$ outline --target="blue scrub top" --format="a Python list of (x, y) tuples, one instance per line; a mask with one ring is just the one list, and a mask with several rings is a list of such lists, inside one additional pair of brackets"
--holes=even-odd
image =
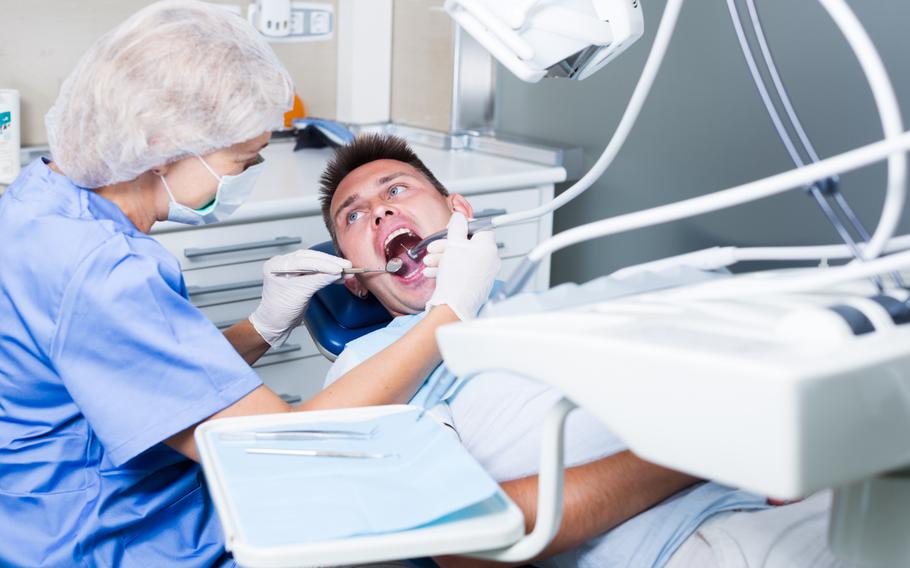
[(232, 404), (261, 384), (259, 378), (211, 323), (188, 300), (178, 262), (153, 239), (137, 230), (116, 205), (52, 171), (42, 159), (27, 167), (0, 199), (0, 525), (0, 565), (43, 566), (213, 566), (233, 563), (224, 550), (222, 532), (198, 466), (161, 442)]

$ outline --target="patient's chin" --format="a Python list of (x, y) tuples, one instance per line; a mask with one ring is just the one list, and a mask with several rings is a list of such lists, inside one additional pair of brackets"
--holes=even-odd
[(419, 313), (423, 311), (435, 288), (435, 279), (421, 278), (421, 282), (404, 282), (400, 279), (389, 276), (384, 276), (373, 282), (369, 282), (367, 288), (382, 304), (394, 316)]
[(435, 280), (431, 279), (427, 279), (416, 286), (408, 286), (402, 287), (394, 291), (395, 303), (399, 304), (401, 310), (411, 314), (422, 312), (425, 308), (427, 303), (435, 288)]

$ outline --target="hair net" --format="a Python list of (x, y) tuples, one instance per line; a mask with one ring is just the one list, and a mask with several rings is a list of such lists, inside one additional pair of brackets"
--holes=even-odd
[(192, 153), (203, 154), (249, 140), (281, 124), (282, 114), (292, 107), (293, 87), (288, 73), (266, 42), (244, 19), (222, 8), (192, 0), (167, 0), (147, 6), (95, 42), (63, 83), (59, 96), (45, 118), (51, 153), (55, 162), (73, 182), (88, 189), (130, 180), (149, 170)]

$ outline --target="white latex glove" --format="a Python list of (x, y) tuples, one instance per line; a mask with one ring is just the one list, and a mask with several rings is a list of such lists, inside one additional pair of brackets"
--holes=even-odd
[[(351, 267), (351, 261), (313, 250), (299, 250), (292, 253), (274, 257), (265, 262), (263, 268), (263, 285), (261, 302), (249, 319), (253, 326), (266, 342), (275, 347), (282, 345), (294, 329), (300, 325), (306, 305), (310, 299), (318, 290), (342, 278), (342, 269)], [(272, 275), (272, 271), (289, 270), (307, 270), (310, 269), (325, 272), (311, 275), (295, 276)]]
[(437, 279), (435, 291), (427, 303), (427, 308), (437, 305), (447, 304), (461, 320), (466, 321), (474, 318), (488, 298), (501, 264), (493, 230), (477, 232), (470, 240), (467, 236), (467, 221), (461, 213), (455, 212), (449, 221), (447, 238), (430, 243), (424, 262), (427, 266), (423, 274)]

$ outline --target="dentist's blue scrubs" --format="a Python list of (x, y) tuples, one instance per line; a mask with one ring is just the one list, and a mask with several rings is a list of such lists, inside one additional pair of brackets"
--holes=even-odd
[(53, 171), (40, 159), (27, 168), (0, 199), (0, 527), (0, 566), (205, 566), (233, 564), (224, 551), (220, 527), (198, 465), (163, 444), (164, 440), (227, 407), (260, 385), (260, 380), (215, 327), (189, 302), (178, 262), (153, 239), (137, 230), (117, 206)]

